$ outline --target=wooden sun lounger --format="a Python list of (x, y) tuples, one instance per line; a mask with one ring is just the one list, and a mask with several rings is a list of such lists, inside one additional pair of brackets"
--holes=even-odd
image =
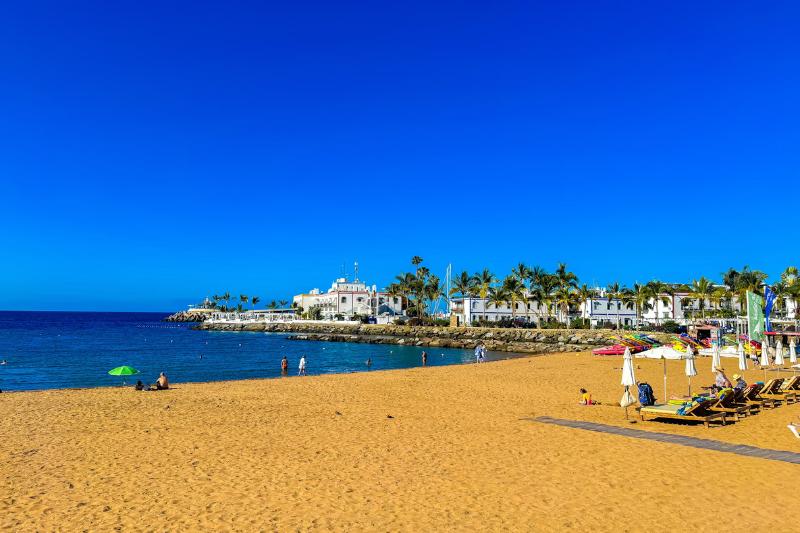
[(742, 393), (742, 401), (740, 402), (748, 406), (755, 407), (759, 409), (766, 408), (773, 408), (777, 406), (777, 401), (772, 399), (762, 398), (759, 394), (763, 387), (757, 384), (752, 384), (746, 387)]
[(800, 375), (796, 375), (787, 380), (782, 384), (780, 388), (781, 392), (793, 392), (796, 394), (800, 393)]
[[(736, 389), (734, 389), (733, 404), (742, 407), (744, 407), (748, 410), (749, 414), (754, 414), (762, 409), (766, 400), (758, 399), (757, 392), (758, 388), (757, 384), (755, 394), (751, 393), (753, 385), (747, 387)], [(748, 399), (748, 395), (752, 395), (752, 399)]]
[(706, 428), (710, 427), (710, 421), (718, 419), (725, 425), (726, 423), (726, 412), (713, 412), (708, 407), (717, 400), (704, 400), (687, 409), (684, 414), (678, 414), (678, 410), (682, 407), (679, 405), (673, 405), (667, 404), (642, 407), (639, 411), (642, 421), (645, 421), (647, 415), (651, 418), (665, 418), (689, 421), (702, 421)]
[(750, 406), (735, 405), (735, 393), (732, 389), (722, 394), (708, 406), (708, 410), (715, 412), (721, 412), (733, 415), (735, 422), (739, 420), (740, 416), (747, 416), (751, 408)]
[(762, 389), (759, 394), (763, 398), (782, 401), (786, 402), (787, 404), (797, 402), (797, 393), (793, 391), (781, 391), (781, 386), (784, 380), (783, 378), (774, 378), (767, 382)]

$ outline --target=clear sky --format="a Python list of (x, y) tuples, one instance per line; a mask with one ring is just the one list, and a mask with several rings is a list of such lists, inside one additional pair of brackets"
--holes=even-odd
[(367, 282), (384, 286), (419, 254), (434, 272), (490, 269), (504, 275), (517, 261), (552, 268), (562, 260), (586, 283), (689, 280), (747, 264), (776, 276), (786, 265), (799, 263), (800, 77), (799, 7), (795, 2), (363, 2), (218, 2), (42, 2), (9, 2), (3, 7), (0, 39), (0, 197), (3, 213), (0, 234), (0, 309), (172, 310), (217, 292), (257, 294), (264, 301), (327, 285), (356, 259)]

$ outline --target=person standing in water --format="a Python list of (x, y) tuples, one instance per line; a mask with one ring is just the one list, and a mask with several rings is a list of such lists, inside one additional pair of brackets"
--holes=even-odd
[(366, 364), (367, 368), (371, 368), (372, 364), (372, 361), (370, 356), (366, 362)]
[(428, 356), (427, 352), (423, 350), (421, 355), (422, 359), (422, 365), (425, 366), (427, 365)]
[(299, 362), (299, 370), (298, 375), (306, 375), (306, 360), (304, 354), (301, 358)]
[(288, 360), (286, 356), (284, 356), (281, 361), (281, 374), (284, 375), (288, 374)]

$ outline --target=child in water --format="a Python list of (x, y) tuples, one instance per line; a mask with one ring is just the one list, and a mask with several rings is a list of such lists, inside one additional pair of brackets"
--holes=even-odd
[(599, 403), (591, 399), (591, 394), (587, 392), (587, 390), (581, 387), (580, 391), (581, 395), (581, 399), (579, 402), (580, 405), (599, 405)]

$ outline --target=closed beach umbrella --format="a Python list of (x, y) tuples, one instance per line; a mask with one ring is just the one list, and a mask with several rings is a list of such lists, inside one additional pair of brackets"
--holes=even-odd
[(685, 367), (685, 373), (689, 380), (689, 386), (688, 393), (691, 398), (691, 378), (697, 375), (697, 370), (695, 364), (695, 359), (694, 355), (691, 350), (687, 351)]
[(633, 364), (633, 360), (632, 355), (629, 348), (626, 348), (623, 358), (622, 379), (621, 384), (626, 387), (630, 386), (634, 386), (636, 384), (635, 375)]
[(743, 344), (740, 342), (737, 349), (738, 353), (738, 360), (739, 370), (743, 371), (747, 370), (747, 360), (744, 349)]
[(795, 343), (794, 338), (792, 337), (789, 342), (789, 360), (791, 364), (796, 364), (797, 362), (796, 346)]
[(770, 365), (769, 354), (769, 349), (767, 337), (765, 336), (762, 342), (761, 357), (760, 364), (764, 370), (764, 381), (767, 382), (767, 369)]
[(760, 363), (762, 367), (767, 367), (770, 365), (769, 356), (769, 350), (768, 341), (766, 336), (762, 342), (761, 355)]
[(621, 403), (624, 404), (626, 421), (628, 418), (628, 406), (636, 400), (631, 395), (629, 389), (631, 386), (635, 386), (636, 382), (633, 364), (632, 355), (629, 348), (626, 347), (623, 357), (622, 378), (621, 383), (625, 388)]
[(712, 372), (718, 368), (722, 367), (720, 356), (720, 349), (718, 344), (713, 345), (712, 364)]
[(776, 366), (782, 367), (784, 365), (783, 350), (782, 342), (779, 338), (776, 343), (775, 350), (775, 359), (774, 361)]
[(117, 367), (108, 371), (108, 374), (114, 376), (128, 376), (137, 374), (141, 373), (138, 370), (132, 367), (124, 365), (124, 366)]

